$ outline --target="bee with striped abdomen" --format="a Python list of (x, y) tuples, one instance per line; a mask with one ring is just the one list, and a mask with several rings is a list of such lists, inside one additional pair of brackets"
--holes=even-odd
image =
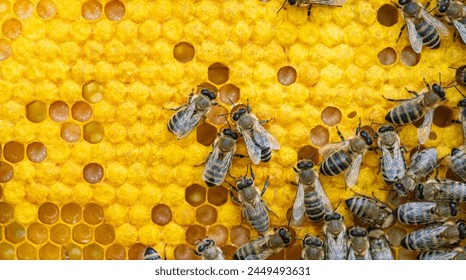
[(392, 185), (394, 189), (398, 196), (404, 197), (408, 195), (408, 193), (413, 191), (418, 183), (425, 177), (429, 176), (435, 169), (438, 166), (437, 161), (437, 150), (433, 148), (423, 150), (419, 151), (412, 155), (410, 163), (411, 167), (407, 171), (403, 177)]
[(389, 111), (385, 117), (385, 120), (396, 125), (403, 125), (412, 123), (424, 117), (423, 123), (417, 128), (419, 144), (424, 144), (429, 137), (432, 125), (434, 113), (434, 109), (438, 107), (445, 99), (445, 90), (438, 84), (433, 84), (432, 87), (424, 80), (427, 90), (427, 91), (419, 95), (417, 92), (408, 90), (408, 91), (416, 96), (410, 99), (391, 99), (383, 96), (386, 100), (394, 102), (401, 102), (401, 103)]
[(277, 13), (282, 9), (284, 5), (288, 2), (288, 4), (292, 6), (296, 5), (298, 7), (307, 7), (307, 16), (310, 17), (312, 5), (314, 4), (323, 5), (337, 6), (341, 6), (346, 3), (346, 0), (285, 0), (285, 1), (280, 9)]
[(161, 260), (161, 257), (159, 253), (153, 248), (149, 246), (150, 247), (147, 247), (144, 253), (143, 260)]
[(240, 247), (234, 252), (233, 259), (238, 260), (263, 260), (279, 252), (290, 245), (291, 241), (291, 236), (289, 230), (284, 227), (279, 227), (281, 228), (275, 230), (274, 233), (264, 236), (262, 236), (257, 239), (248, 242), (244, 244)]
[(455, 75), (455, 79), (457, 84), (462, 86), (466, 86), (466, 65), (464, 65), (458, 68), (456, 68), (450, 67), (451, 68), (456, 69)]
[(313, 222), (317, 222), (321, 221), (327, 212), (332, 212), (332, 205), (319, 180), (318, 173), (314, 170), (312, 161), (308, 160), (300, 160), (297, 165), (297, 168), (293, 167), (293, 169), (297, 175), (297, 190), (293, 208), (293, 217), (297, 222), (304, 214)]
[(325, 235), (325, 245), (326, 243), (325, 252), (325, 256), (327, 260), (345, 260), (347, 257), (347, 242), (346, 227), (344, 223), (344, 217), (340, 214), (336, 212), (326, 213), (324, 217), (324, 222), (323, 231)]
[(466, 7), (463, 2), (452, 0), (439, 0), (437, 4), (437, 8), (440, 14), (444, 16), (446, 21), (450, 24), (454, 25), (458, 34), (466, 45)]
[(382, 152), (382, 155), (379, 160), (381, 168), (384, 181), (389, 185), (393, 184), (394, 182), (403, 177), (406, 171), (406, 162), (405, 162), (403, 149), (401, 146), (399, 137), (393, 126), (386, 125), (379, 128), (376, 136), (378, 145)]
[(224, 255), (221, 249), (215, 244), (214, 240), (208, 237), (207, 237), (195, 244), (197, 247), (195, 251), (195, 254), (202, 257), (203, 260), (225, 260)]
[(464, 260), (466, 256), (464, 249), (464, 248), (460, 247), (456, 247), (454, 248), (442, 249), (430, 250), (421, 252), (417, 257), (418, 260)]
[(464, 183), (446, 179), (438, 182), (435, 178), (424, 183), (419, 184), (416, 188), (415, 194), (416, 198), (420, 200), (431, 201), (441, 201), (461, 203), (462, 202), (466, 202), (466, 184)]
[(466, 182), (466, 154), (465, 150), (466, 146), (464, 145), (463, 145), (458, 148), (453, 148), (448, 159), (448, 164), (451, 170), (464, 182)]
[(466, 224), (460, 220), (455, 223), (451, 221), (444, 222), (443, 224), (432, 225), (426, 228), (421, 229), (414, 231), (410, 233), (406, 236), (400, 241), (401, 246), (409, 250), (429, 250), (437, 248), (455, 244), (466, 238)]
[(348, 199), (345, 202), (349, 210), (355, 215), (360, 218), (363, 222), (383, 228), (387, 228), (393, 225), (395, 221), (392, 214), (392, 210), (384, 203), (377, 199), (364, 196), (356, 196)]
[(201, 89), (200, 93), (198, 94), (191, 93), (189, 96), (188, 103), (184, 104), (177, 108), (169, 109), (177, 112), (170, 118), (168, 124), (168, 128), (172, 133), (176, 134), (178, 139), (180, 139), (188, 135), (200, 122), (216, 103), (214, 101), (216, 98), (216, 94), (208, 89)]
[(397, 42), (401, 36), (403, 29), (407, 27), (409, 40), (412, 48), (416, 53), (420, 53), (423, 45), (434, 50), (440, 46), (440, 35), (444, 36), (448, 36), (449, 32), (445, 25), (428, 13), (422, 5), (413, 0), (399, 0), (398, 3), (401, 6), (398, 6), (402, 11), (403, 16), (405, 20), (405, 24), (402, 28), (398, 37)]
[(366, 230), (363, 227), (356, 226), (348, 230), (348, 260), (371, 260), (372, 258), (370, 254), (369, 248), (370, 248), (368, 235)]
[(261, 161), (266, 162), (270, 161), (272, 150), (280, 150), (280, 145), (277, 139), (261, 125), (269, 121), (267, 120), (263, 121), (259, 121), (255, 115), (251, 113), (251, 109), (248, 102), (246, 108), (240, 107), (232, 112), (232, 118), (236, 125), (236, 127), (243, 137), (247, 150), (252, 162), (257, 165)]
[(422, 202), (409, 202), (399, 206), (399, 207), (394, 210), (394, 215), (400, 223), (411, 225), (420, 224), (428, 224), (440, 222), (444, 222), (453, 218), (458, 215), (458, 205), (453, 202), (443, 201), (435, 202), (426, 201)]
[(385, 233), (382, 229), (376, 228), (371, 228), (368, 230), (368, 234), (370, 247), (369, 251), (373, 260), (394, 260), (393, 252), (390, 247), (390, 244)]
[(337, 132), (342, 142), (330, 143), (320, 148), (319, 153), (323, 155), (324, 159), (320, 167), (320, 173), (327, 176), (336, 176), (346, 171), (345, 178), (346, 183), (350, 188), (356, 185), (364, 153), (372, 146), (372, 139), (367, 131), (360, 131), (360, 122), (357, 128), (355, 137), (345, 140), (337, 126)]
[(324, 244), (322, 240), (320, 238), (306, 234), (306, 236), (304, 237), (302, 245), (303, 245), (303, 249), (301, 255), (301, 259), (304, 260), (324, 260), (325, 258)]

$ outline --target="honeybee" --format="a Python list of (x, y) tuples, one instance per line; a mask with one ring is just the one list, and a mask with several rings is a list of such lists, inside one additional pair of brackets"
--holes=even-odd
[(400, 241), (401, 246), (409, 250), (428, 250), (437, 248), (458, 243), (466, 237), (466, 224), (460, 220), (456, 222), (451, 221), (447, 221), (442, 224), (432, 225), (426, 228), (421, 229), (414, 231), (410, 233), (406, 236)]
[(304, 260), (324, 260), (325, 258), (324, 244), (322, 240), (320, 238), (312, 236), (306, 234), (306, 236), (304, 237), (302, 245), (303, 245), (303, 249), (301, 255), (301, 259)]
[(349, 235), (348, 244), (348, 260), (371, 260), (372, 258), (369, 251), (370, 246), (368, 237), (367, 232), (363, 227), (355, 226), (348, 231), (348, 237)]
[(455, 77), (456, 83), (462, 86), (466, 86), (466, 65), (464, 65), (458, 68), (456, 68), (450, 67), (451, 68), (456, 69)]
[(280, 150), (280, 145), (276, 138), (261, 125), (267, 122), (270, 120), (259, 121), (255, 115), (251, 113), (251, 109), (248, 102), (246, 108), (240, 107), (232, 112), (232, 118), (235, 123), (238, 130), (244, 138), (249, 156), (254, 164), (259, 164), (260, 161), (267, 162), (271, 159), (271, 150)]
[(415, 197), (420, 200), (433, 201), (441, 201), (461, 203), (462, 202), (466, 202), (466, 184), (464, 183), (446, 179), (442, 181), (437, 181), (435, 178), (424, 183), (417, 185), (415, 193)]
[(363, 222), (371, 224), (383, 228), (387, 228), (391, 226), (395, 221), (392, 214), (392, 210), (384, 203), (376, 199), (364, 196), (358, 196), (347, 199), (345, 202), (348, 208), (352, 213), (360, 218)]
[(323, 155), (324, 159), (320, 167), (320, 173), (327, 176), (336, 176), (346, 171), (345, 178), (346, 184), (351, 188), (356, 184), (358, 177), (363, 157), (363, 156), (372, 144), (372, 139), (368, 132), (364, 131), (360, 131), (360, 122), (356, 130), (356, 135), (352, 138), (345, 140), (337, 126), (337, 132), (342, 142), (330, 143), (320, 148), (319, 153)]
[(458, 215), (458, 207), (456, 203), (452, 202), (443, 201), (435, 202), (425, 201), (427, 202), (409, 202), (402, 205), (395, 209), (393, 213), (398, 220), (400, 222), (404, 224), (427, 224), (446, 221), (455, 217)]
[(455, 26), (456, 30), (465, 44), (466, 44), (466, 7), (463, 2), (452, 0), (439, 0), (437, 4), (437, 8), (440, 14), (445, 16), (445, 20), (450, 24), (452, 24)]
[(144, 253), (143, 260), (161, 260), (161, 257), (159, 253), (153, 248), (149, 246), (150, 247), (147, 247)]
[(324, 222), (323, 231), (325, 235), (325, 239), (326, 247), (325, 255), (327, 260), (345, 260), (347, 257), (347, 244), (346, 227), (344, 223), (344, 217), (340, 214), (336, 212), (326, 213), (324, 217)]
[(313, 222), (317, 222), (321, 221), (327, 212), (332, 212), (332, 205), (319, 180), (317, 172), (313, 168), (313, 163), (309, 160), (300, 160), (297, 165), (297, 168), (293, 167), (293, 170), (298, 174), (297, 182), (297, 191), (293, 207), (293, 218), (297, 221), (306, 213), (307, 217)]
[(288, 2), (288, 4), (292, 6), (296, 5), (298, 7), (306, 7), (307, 5), (307, 16), (310, 17), (311, 9), (313, 4), (324, 5), (337, 6), (341, 6), (346, 3), (346, 0), (285, 0), (285, 1), (280, 9), (277, 13), (282, 9), (284, 5)]
[(235, 155), (236, 147), (236, 143), (238, 138), (238, 134), (236, 130), (228, 128), (226, 128), (217, 137), (213, 144), (213, 150), (209, 153), (203, 172), (203, 179), (209, 187), (212, 186), (218, 186), (222, 184), (232, 164), (233, 156), (242, 157), (241, 155)]
[(383, 96), (386, 100), (394, 102), (401, 102), (401, 103), (389, 111), (385, 117), (385, 120), (396, 125), (403, 125), (412, 123), (424, 117), (423, 123), (418, 128), (417, 133), (420, 144), (424, 144), (428, 138), (431, 130), (435, 108), (439, 106), (445, 99), (445, 90), (438, 84), (434, 83), (431, 88), (429, 84), (424, 80), (427, 90), (427, 91), (419, 95), (417, 92), (408, 90), (408, 91), (416, 96), (410, 99), (390, 99)]
[(434, 50), (440, 46), (440, 35), (444, 36), (448, 36), (449, 32), (445, 25), (426, 11), (422, 5), (413, 0), (399, 0), (398, 4), (402, 6), (398, 6), (402, 11), (403, 16), (405, 20), (405, 24), (401, 29), (397, 42), (401, 36), (403, 30), (407, 26), (409, 40), (412, 48), (416, 53), (420, 53), (423, 45)]
[(466, 146), (464, 145), (463, 145), (458, 148), (453, 148), (448, 159), (448, 164), (451, 170), (464, 182), (466, 182), (466, 154), (465, 150)]
[(195, 251), (195, 254), (202, 257), (203, 260), (225, 260), (224, 255), (221, 249), (215, 244), (214, 240), (208, 237), (206, 237), (198, 243), (196, 243), (197, 247)]
[(382, 229), (376, 228), (371, 228), (368, 230), (368, 234), (370, 247), (369, 251), (373, 260), (394, 260), (393, 252), (390, 247), (390, 244), (385, 233)]
[(464, 250), (464, 248), (460, 247), (455, 247), (457, 248), (440, 249), (424, 251), (420, 253), (417, 257), (418, 260), (464, 260), (466, 256)]
[(404, 157), (404, 153), (400, 143), (400, 139), (393, 126), (386, 125), (379, 128), (377, 134), (377, 139), (378, 147), (382, 150), (382, 155), (379, 161), (381, 166), (382, 174), (384, 181), (389, 185), (393, 184), (394, 182), (403, 177), (406, 171), (406, 163)]
[(235, 251), (233, 255), (233, 259), (238, 260), (262, 260), (267, 258), (279, 252), (290, 245), (291, 241), (291, 236), (289, 230), (284, 227), (279, 227), (281, 228), (275, 230), (274, 233), (264, 236), (262, 236), (257, 239), (248, 242), (244, 244)]
[(235, 195), (230, 190), (230, 195), (233, 201), (242, 206), (242, 210), (243, 216), (247, 218), (252, 227), (258, 231), (262, 235), (267, 232), (269, 228), (270, 220), (267, 211), (272, 212), (263, 199), (261, 198), (264, 194), (268, 185), (268, 176), (264, 184), (262, 192), (254, 185), (255, 176), (250, 165), (249, 166), (251, 177), (247, 177), (247, 174), (237, 181), (236, 186), (232, 186), (233, 190), (238, 193), (238, 197), (233, 196)]
[(200, 93), (198, 94), (191, 93), (188, 99), (188, 103), (182, 105), (176, 108), (166, 108), (177, 112), (169, 119), (168, 125), (168, 130), (177, 135), (178, 140), (188, 135), (200, 122), (204, 117), (211, 110), (212, 106), (217, 104), (213, 101), (216, 99), (216, 94), (208, 89), (201, 89)]
[(417, 151), (411, 158), (411, 167), (406, 171), (405, 176), (396, 182), (392, 185), (398, 196), (404, 197), (408, 195), (408, 192), (412, 192), (421, 179), (430, 175), (438, 165), (437, 162), (437, 150), (434, 148), (431, 148), (420, 151)]

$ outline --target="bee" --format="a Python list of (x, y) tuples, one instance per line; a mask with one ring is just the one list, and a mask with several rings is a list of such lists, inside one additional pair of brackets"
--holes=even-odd
[(263, 236), (244, 244), (235, 251), (233, 255), (233, 259), (238, 260), (262, 260), (267, 258), (279, 252), (290, 245), (291, 241), (291, 236), (289, 230), (283, 227), (278, 228), (271, 234)]
[(372, 139), (368, 132), (364, 131), (360, 131), (360, 122), (357, 128), (355, 137), (345, 140), (337, 126), (337, 132), (342, 142), (330, 143), (320, 148), (319, 153), (323, 155), (324, 159), (320, 167), (320, 171), (323, 175), (330, 176), (336, 176), (346, 171), (345, 178), (346, 184), (351, 188), (356, 184), (358, 177), (363, 156), (372, 144)]
[(418, 260), (464, 260), (466, 256), (464, 250), (464, 248), (460, 247), (455, 247), (457, 248), (440, 249), (424, 251), (420, 253), (417, 257)]
[(393, 211), (393, 213), (400, 223), (411, 225), (412, 224), (427, 224), (439, 222), (444, 222), (457, 216), (458, 214), (458, 205), (453, 202), (442, 201), (436, 202), (424, 201), (426, 202), (409, 202), (401, 205)]
[(378, 147), (382, 150), (382, 155), (379, 160), (381, 168), (384, 181), (389, 185), (393, 184), (394, 182), (403, 177), (406, 171), (406, 163), (404, 157), (404, 153), (400, 143), (400, 139), (393, 126), (386, 125), (379, 128), (377, 134), (377, 139)]
[(409, 250), (428, 250), (455, 244), (466, 238), (466, 224), (460, 220), (456, 222), (451, 221), (447, 221), (442, 224), (438, 224), (414, 231), (410, 233), (406, 236), (400, 241), (401, 246)]
[(225, 260), (224, 255), (221, 249), (215, 244), (214, 240), (208, 237), (206, 237), (198, 243), (196, 244), (197, 246), (196, 250), (194, 251), (196, 255), (201, 256), (203, 260)]
[(348, 260), (371, 260), (372, 258), (370, 254), (369, 248), (370, 248), (368, 235), (366, 230), (363, 227), (355, 226), (348, 231), (348, 237), (349, 235), (348, 244)]
[(420, 200), (431, 201), (440, 201), (461, 203), (462, 202), (466, 202), (466, 184), (464, 183), (446, 179), (442, 181), (438, 181), (435, 179), (429, 180), (416, 186), (415, 197)]
[(306, 234), (306, 236), (304, 237), (302, 245), (303, 245), (303, 249), (301, 255), (301, 259), (304, 260), (324, 260), (325, 258), (324, 244), (322, 240), (320, 238), (312, 236)]
[(422, 5), (413, 0), (399, 0), (398, 3), (401, 6), (398, 6), (402, 11), (403, 16), (405, 20), (405, 25), (402, 27), (397, 40), (397, 43), (404, 29), (407, 27), (409, 40), (412, 48), (416, 53), (420, 53), (423, 45), (429, 48), (434, 49), (439, 48), (440, 44), (440, 35), (444, 36), (448, 36), (449, 32), (445, 25), (428, 13)]
[(150, 247), (147, 247), (144, 253), (143, 260), (161, 260), (161, 257), (159, 253), (153, 248), (149, 246)]
[(448, 164), (451, 170), (464, 182), (466, 182), (466, 158), (465, 145), (463, 145), (458, 148), (453, 148), (448, 159)]
[(455, 77), (456, 83), (462, 86), (466, 86), (466, 65), (464, 65), (458, 68), (456, 68), (450, 67), (451, 68), (456, 69)]
[(262, 126), (270, 120), (259, 121), (255, 115), (251, 113), (251, 109), (248, 102), (246, 108), (242, 107), (232, 112), (232, 118), (235, 123), (238, 130), (243, 137), (246, 144), (247, 150), (252, 162), (257, 165), (260, 161), (267, 162), (271, 159), (271, 150), (280, 150), (280, 145), (277, 139)]
[(293, 167), (293, 170), (298, 174), (297, 183), (297, 191), (293, 207), (293, 219), (298, 220), (306, 213), (307, 217), (313, 222), (317, 222), (321, 221), (327, 212), (332, 212), (332, 205), (319, 180), (317, 172), (313, 168), (313, 163), (309, 160), (300, 160), (297, 165), (297, 168)]
[(411, 166), (406, 172), (404, 177), (399, 180), (392, 185), (395, 191), (399, 196), (404, 197), (408, 195), (408, 192), (412, 192), (421, 179), (430, 175), (438, 165), (437, 162), (437, 150), (434, 148), (431, 148), (420, 151), (417, 151), (411, 158)]
[(403, 125), (412, 123), (424, 117), (423, 123), (418, 128), (417, 133), (420, 144), (424, 144), (428, 138), (431, 130), (435, 108), (439, 106), (446, 99), (444, 89), (438, 84), (434, 83), (431, 87), (424, 79), (424, 82), (428, 90), (420, 95), (416, 91), (406, 90), (416, 96), (410, 99), (390, 99), (383, 96), (386, 100), (394, 102), (401, 102), (401, 103), (389, 111), (385, 117), (385, 120), (396, 125)]
[(238, 197), (233, 196), (235, 195), (230, 190), (230, 195), (233, 201), (242, 206), (242, 210), (243, 216), (247, 218), (252, 227), (258, 231), (262, 235), (268, 231), (270, 223), (270, 220), (267, 211), (272, 212), (264, 200), (261, 198), (264, 194), (268, 186), (268, 176), (265, 182), (261, 193), (254, 183), (255, 176), (250, 165), (249, 166), (251, 177), (247, 177), (247, 174), (239, 180), (237, 181), (236, 186), (232, 186), (233, 190), (238, 193)]
[(371, 224), (375, 224), (377, 227), (386, 228), (390, 227), (395, 221), (392, 214), (392, 210), (384, 203), (377, 199), (372, 198), (364, 196), (358, 196), (347, 199), (345, 202), (349, 210), (355, 215), (360, 218), (363, 222)]
[(232, 164), (233, 156), (242, 157), (242, 155), (235, 155), (236, 147), (236, 143), (238, 138), (238, 134), (236, 130), (228, 128), (226, 128), (217, 137), (213, 144), (213, 151), (209, 153), (203, 172), (203, 179), (209, 187), (212, 186), (218, 186), (222, 184)]
[(446, 21), (450, 24), (452, 24), (455, 26), (456, 30), (465, 44), (466, 44), (466, 7), (463, 2), (452, 0), (439, 0), (437, 4), (437, 8), (440, 14), (444, 16)]
[(188, 99), (188, 103), (182, 105), (176, 108), (167, 108), (176, 112), (170, 119), (168, 123), (168, 130), (177, 135), (178, 140), (183, 138), (189, 134), (200, 122), (204, 117), (211, 110), (212, 106), (217, 104), (213, 101), (216, 99), (216, 94), (208, 89), (201, 89), (200, 93), (198, 94), (191, 93)]
[(292, 6), (296, 5), (298, 7), (306, 7), (307, 5), (307, 16), (310, 17), (312, 5), (314, 4), (323, 5), (337, 6), (341, 6), (346, 3), (346, 0), (285, 0), (285, 1), (282, 6), (277, 13), (282, 9), (284, 5), (288, 2), (288, 4)]
[(324, 217), (324, 222), (323, 231), (325, 235), (325, 239), (326, 247), (325, 255), (327, 260), (345, 260), (347, 257), (347, 244), (346, 227), (344, 223), (344, 217), (340, 214), (336, 212), (326, 213)]
[(382, 229), (376, 228), (371, 228), (368, 230), (368, 234), (370, 247), (369, 251), (373, 260), (394, 260), (393, 252), (390, 247), (390, 244), (385, 233)]

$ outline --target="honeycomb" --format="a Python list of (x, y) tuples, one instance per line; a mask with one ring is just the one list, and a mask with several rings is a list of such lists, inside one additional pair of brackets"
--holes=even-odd
[[(316, 150), (331, 141), (338, 141), (336, 125), (346, 137), (352, 136), (360, 118), (366, 130), (372, 122), (383, 122), (385, 113), (395, 105), (383, 99), (382, 95), (392, 98), (410, 98), (404, 88), (420, 91), (424, 86), (423, 77), (430, 83), (438, 82), (440, 72), (443, 85), (454, 80), (455, 71), (449, 68), (464, 65), (466, 55), (465, 46), (453, 38), (453, 29), (437, 50), (425, 49), (417, 55), (409, 45), (406, 33), (395, 43), (404, 19), (394, 5), (380, 0), (350, 0), (342, 7), (314, 6), (309, 19), (305, 9), (287, 5), (277, 14), (283, 2), (279, 0), (182, 1), (112, 0), (0, 0), (0, 20), (2, 25), (0, 43), (0, 139), (1, 149), (0, 174), (0, 259), (63, 259), (65, 249), (70, 259), (141, 259), (146, 246), (153, 246), (166, 259), (200, 259), (193, 252), (193, 244), (206, 236), (213, 238), (230, 260), (236, 248), (259, 235), (241, 218), (241, 209), (230, 199), (228, 186), (207, 188), (202, 179), (203, 164), (219, 129), (227, 125), (224, 115), (230, 111), (233, 103), (244, 104), (248, 100), (255, 115), (260, 119), (273, 119), (264, 126), (280, 141), (282, 148), (273, 153), (271, 161), (253, 167), (259, 187), (269, 175), (269, 187), (263, 198), (278, 216), (270, 215), (272, 228), (287, 224), (296, 190), (290, 183), (296, 179), (292, 167), (299, 158), (310, 158), (317, 163), (322, 160)], [(186, 138), (179, 140), (167, 130), (167, 123), (173, 112), (163, 108), (174, 108), (185, 103), (190, 92), (203, 87), (218, 91), (218, 103), (199, 127)], [(355, 195), (353, 191), (391, 201), (378, 169), (378, 155), (369, 151), (364, 158), (357, 186), (352, 190), (345, 188), (344, 176), (319, 177), (335, 208), (342, 199)], [(448, 89), (447, 104), (436, 109), (432, 131), (425, 147), (438, 147), (440, 159), (462, 143), (461, 126), (451, 122), (457, 118), (456, 102), (462, 97), (452, 89)], [(387, 231), (399, 259), (411, 259), (416, 255), (399, 247), (400, 239), (408, 230), (396, 225)], [(407, 125), (401, 129), (400, 136), (408, 151), (417, 145), (416, 125)], [(291, 227), (292, 235), (301, 239), (306, 233), (318, 235), (322, 226), (306, 222)], [(271, 258), (276, 259), (299, 259), (301, 243), (295, 239), (290, 247)], [(248, 159), (235, 159), (230, 173), (241, 177), (246, 171)], [(238, 153), (247, 154), (241, 139), (238, 145)], [(348, 227), (353, 223), (346, 211), (342, 211)]]

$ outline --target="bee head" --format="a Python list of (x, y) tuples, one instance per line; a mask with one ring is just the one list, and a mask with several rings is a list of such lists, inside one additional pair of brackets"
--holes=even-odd
[(442, 100), (445, 99), (445, 92), (443, 88), (438, 84), (437, 85), (436, 83), (432, 85), (432, 89), (434, 92), (434, 93), (438, 95)]
[(450, 0), (439, 0), (437, 6), (438, 11), (442, 14), (444, 14), (447, 10), (449, 6), (450, 2)]
[(418, 199), (423, 200), (424, 198), (424, 186), (423, 184), (419, 184), (416, 186), (415, 195)]
[(398, 183), (393, 184), (394, 189), (397, 193), (398, 195), (403, 196), (401, 197), (407, 196), (407, 192), (406, 189), (402, 183), (396, 182)]
[(361, 137), (363, 138), (367, 145), (371, 146), (372, 144), (372, 139), (368, 132), (364, 131), (361, 131), (360, 134)]
[(309, 169), (313, 168), (313, 162), (310, 160), (300, 160), (297, 165), (298, 169), (303, 170)]
[(237, 188), (240, 190), (244, 189), (253, 185), (253, 179), (248, 177), (244, 177), (246, 178), (243, 178), (237, 182)]
[(337, 212), (332, 212), (330, 213), (326, 213), (324, 216), (324, 220), (326, 221), (339, 220), (344, 218)]
[(198, 252), (200, 253), (204, 251), (207, 247), (212, 245), (213, 247), (215, 244), (215, 243), (212, 239), (208, 238), (206, 238), (202, 240), (199, 244), (197, 248)]
[(395, 128), (393, 126), (387, 125), (383, 125), (385, 126), (381, 126), (378, 130), (379, 135), (380, 134), (388, 131), (395, 131)]
[(358, 227), (354, 227), (349, 230), (349, 235), (352, 237), (365, 237), (367, 236), (367, 232), (364, 228)]
[(460, 239), (465, 239), (466, 237), (466, 225), (463, 220), (458, 220), (456, 223), (458, 231), (459, 231), (459, 235)]
[(238, 121), (241, 116), (247, 112), (246, 108), (240, 108), (240, 109), (233, 113), (232, 118), (234, 121)]
[(458, 215), (458, 207), (457, 203), (451, 202), (449, 203), (451, 214), (453, 217)]
[(208, 98), (212, 101), (216, 99), (216, 94), (214, 92), (210, 91), (207, 89), (202, 89), (200, 92), (200, 93)]
[(223, 134), (229, 136), (234, 139), (238, 139), (238, 133), (236, 131), (229, 128), (227, 128), (223, 130)]
[(318, 238), (317, 238), (310, 236), (306, 236), (303, 241), (303, 247), (308, 246), (315, 246), (320, 248), (323, 247), (323, 241)]
[(280, 237), (286, 245), (290, 245), (289, 244), (291, 241), (291, 237), (289, 232), (286, 228), (282, 227), (278, 229), (278, 233)]
[(466, 107), (466, 98), (464, 99), (462, 99), (459, 101), (457, 106), (460, 107)]

